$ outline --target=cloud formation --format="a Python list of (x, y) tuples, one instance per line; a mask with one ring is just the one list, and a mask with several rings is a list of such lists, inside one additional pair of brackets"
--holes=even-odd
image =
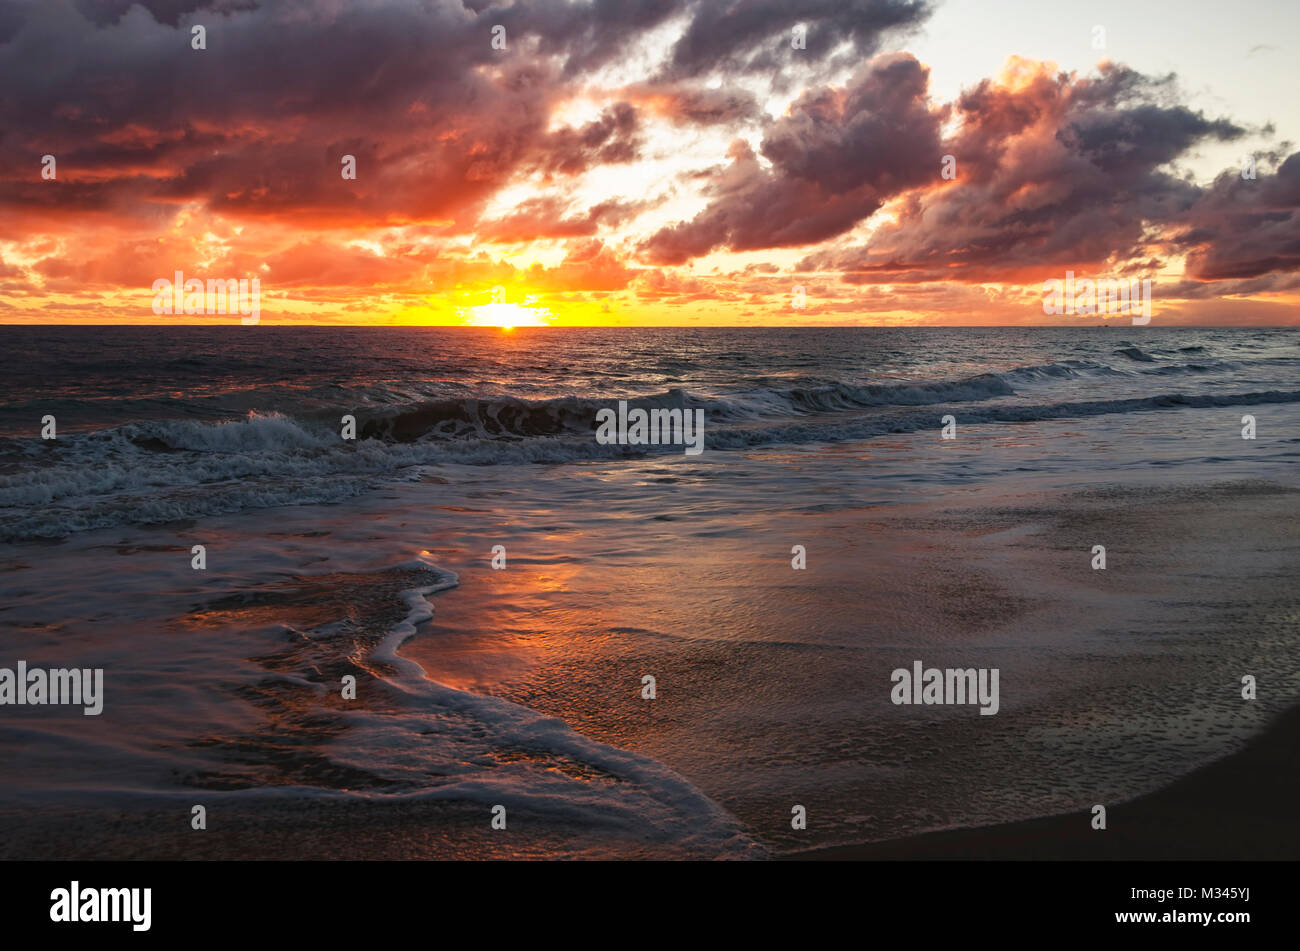
[[(1294, 293), (1300, 265), (1300, 159), (1284, 146), (1259, 151), (1255, 179), (1228, 168), (1212, 182), (1196, 183), (1179, 164), (1207, 144), (1232, 143), (1246, 153), (1264, 131), (1183, 103), (1177, 80), (1106, 62), (1086, 76), (1014, 56), (1002, 74), (971, 85), (953, 102), (935, 101), (926, 64), (899, 48), (932, 13), (921, 0), (381, 0), (363, 4), (323, 0), (0, 0), (0, 294), (6, 309), (79, 313), (98, 301), (112, 315), (173, 270), (255, 276), (300, 302), (334, 301), (350, 309), (426, 307), (431, 287), (447, 296), (440, 314), (453, 314), (455, 296), (502, 284), (524, 293), (616, 298), (628, 307), (743, 301), (784, 318), (792, 281), (820, 282), (824, 315), (882, 306), (871, 286), (916, 288), (883, 292), (911, 306), (971, 304), (961, 285), (1032, 285), (1067, 269), (1116, 273), (1181, 270), (1174, 287), (1190, 301), (1225, 295)], [(356, 179), (341, 176), (344, 155), (356, 159)], [(57, 159), (56, 178), (41, 175), (46, 154)], [(205, 29), (205, 49), (191, 45), (195, 26)]]

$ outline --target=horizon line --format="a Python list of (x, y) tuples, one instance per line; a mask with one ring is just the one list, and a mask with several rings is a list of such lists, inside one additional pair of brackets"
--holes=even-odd
[(0, 327), (150, 327), (189, 328), (204, 327), (233, 329), (256, 326), (268, 326), (278, 328), (363, 328), (414, 329), (459, 329), (516, 333), (529, 330), (638, 329), (773, 329), (796, 330), (855, 329), (1109, 329), (1116, 327), (1132, 329), (1300, 329), (1300, 323), (1256, 323), (1194, 324), (1185, 323), (1141, 324), (1084, 323), (1072, 324), (820, 324), (580, 324), (499, 326), (466, 324), (362, 323), (345, 323), (261, 322), (251, 325), (227, 322), (183, 322), (179, 323), (105, 322), (45, 323), (36, 321), (0, 322)]

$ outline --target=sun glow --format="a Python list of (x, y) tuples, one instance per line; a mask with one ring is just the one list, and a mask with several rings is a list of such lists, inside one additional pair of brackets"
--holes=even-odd
[(508, 330), (516, 327), (545, 326), (551, 314), (544, 308), (513, 303), (500, 302), (458, 309), (467, 326), (497, 327)]

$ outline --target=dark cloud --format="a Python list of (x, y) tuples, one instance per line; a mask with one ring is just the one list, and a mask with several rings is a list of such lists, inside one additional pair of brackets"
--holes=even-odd
[(539, 54), (560, 57), (564, 63), (564, 74), (571, 78), (599, 68), (630, 53), (648, 30), (661, 26), (693, 5), (687, 0), (596, 0), (589, 2), (562, 0), (521, 0), (516, 3), (475, 5), (490, 22), (505, 25), (508, 31), (537, 41)]
[[(1225, 120), (1211, 120), (1169, 100), (1171, 79), (1150, 79), (1124, 67), (1104, 65), (1096, 77), (1080, 79), (1023, 62), (1009, 82), (986, 80), (955, 103), (959, 131), (928, 159), (930, 184), (898, 199), (896, 221), (880, 226), (867, 247), (815, 253), (800, 266), (815, 269), (841, 269), (853, 283), (888, 283), (944, 280), (1031, 281), (1064, 268), (1110, 268), (1160, 252), (1165, 229), (1176, 224), (1201, 197), (1201, 190), (1167, 166), (1201, 141), (1238, 139), (1246, 130)], [(941, 178), (942, 154), (955, 158), (956, 176), (951, 182)]]
[(644, 245), (647, 259), (659, 264), (679, 264), (720, 247), (735, 251), (807, 245), (838, 236), (875, 212), (889, 196), (930, 179), (939, 149), (942, 114), (931, 110), (927, 100), (927, 70), (908, 54), (890, 54), (870, 61), (842, 88), (821, 87), (805, 93), (792, 104), (787, 114), (767, 126), (760, 149), (769, 166), (765, 167), (743, 139), (732, 144), (732, 164), (713, 172), (706, 191), (713, 201), (693, 220), (662, 229)]
[(761, 117), (762, 110), (754, 94), (738, 87), (724, 88), (709, 88), (686, 83), (646, 83), (632, 86), (622, 90), (622, 94), (635, 101), (649, 112), (677, 123), (733, 126), (739, 123), (754, 121)]
[[(500, 187), (521, 162), (537, 161), (556, 88), (554, 67), (493, 57), (487, 28), (468, 11), (450, 4), (367, 6), (279, 3), (223, 15), (201, 15), (207, 28), (207, 49), (192, 50), (186, 18), (174, 29), (135, 5), (106, 26), (88, 21), (66, 0), (26, 8), (24, 24), (0, 51), (0, 74), (3, 166), (16, 180), (4, 200), (18, 208), (46, 205), (51, 191), (36, 173), (40, 154), (55, 154), (63, 183), (76, 183), (85, 194), (63, 194), (60, 209), (75, 216), (95, 207), (128, 211), (152, 200), (173, 212), (180, 202), (194, 201), (227, 213), (375, 222), (460, 217)], [(344, 153), (359, 157), (358, 181), (343, 181), (338, 171)]]
[(77, 10), (88, 20), (100, 26), (117, 22), (133, 6), (142, 6), (157, 22), (175, 27), (185, 15), (201, 11), (219, 14), (254, 9), (259, 5), (258, 0), (74, 0)]
[(517, 206), (511, 214), (498, 219), (482, 222), (474, 230), (480, 240), (504, 243), (512, 243), (546, 239), (562, 239), (594, 236), (601, 226), (616, 227), (631, 219), (648, 207), (650, 203), (611, 200), (599, 203), (580, 213), (572, 213), (570, 200), (557, 196), (547, 196), (527, 200)]
[[(1204, 188), (1176, 166), (1203, 143), (1240, 140), (1248, 129), (1186, 107), (1172, 76), (1152, 77), (1109, 63), (1085, 78), (1022, 62), (1001, 80), (985, 80), (945, 107), (930, 103), (926, 68), (908, 54), (877, 55), (883, 40), (917, 27), (930, 13), (922, 0), (405, 0), (368, 3), (329, 0), (0, 0), (0, 238), (25, 241), (23, 269), (0, 262), (0, 279), (41, 275), (52, 289), (145, 281), (162, 251), (208, 261), (213, 252), (178, 223), (192, 214), (232, 249), (225, 261), (242, 273), (264, 267), (291, 287), (345, 278), (363, 286), (392, 285), (434, 273), (474, 280), (514, 275), (515, 268), (475, 258), (460, 271), (423, 245), (376, 255), (336, 235), (393, 225), (492, 242), (569, 240), (563, 266), (529, 270), (540, 287), (605, 290), (636, 284), (665, 295), (673, 281), (625, 267), (626, 244), (600, 240), (661, 200), (635, 192), (584, 208), (568, 197), (574, 178), (599, 167), (643, 161), (654, 121), (724, 129), (733, 138), (726, 160), (689, 178), (707, 202), (700, 214), (650, 235), (638, 252), (655, 265), (678, 265), (718, 249), (749, 251), (833, 243), (888, 205), (866, 247), (824, 247), (803, 260), (800, 270), (838, 271), (852, 284), (1037, 280), (1065, 269), (1154, 267), (1185, 254), (1189, 299), (1218, 281), (1229, 294), (1291, 289), (1300, 266), (1300, 157), (1267, 156), (1255, 181), (1230, 170)], [(768, 118), (753, 90), (767, 85), (807, 86), (780, 118)], [(482, 215), (503, 187), (541, 180), (534, 197), (491, 221)], [(594, 121), (556, 128), (555, 116), (577, 94), (606, 100)], [(51, 238), (101, 224), (123, 231), (88, 250)], [(282, 230), (258, 248), (221, 229), (248, 222)], [(818, 79), (849, 63), (860, 64), (842, 87)], [(39, 177), (44, 154), (57, 157), (58, 180)], [(190, 26), (207, 27), (207, 49), (191, 49)], [(341, 179), (341, 156), (356, 156), (358, 178)], [(791, 27), (806, 26), (807, 49), (791, 49)], [(599, 71), (633, 64), (643, 78), (629, 85), (627, 75)], [(939, 177), (945, 154), (956, 159), (956, 180)], [(507, 49), (492, 49), (492, 28), (507, 28)], [(715, 141), (712, 131), (680, 128), (694, 142)]]
[[(930, 15), (930, 4), (919, 0), (710, 0), (688, 5), (692, 15), (687, 29), (673, 47), (665, 78), (678, 79), (712, 73), (768, 73), (793, 66), (818, 64), (823, 69), (836, 69), (879, 51), (882, 35), (891, 30), (916, 27)], [(792, 49), (792, 29), (803, 25), (806, 49)]]
[(1300, 152), (1287, 157), (1273, 175), (1258, 169), (1254, 179), (1243, 178), (1240, 168), (1222, 173), (1186, 216), (1187, 229), (1177, 243), (1188, 251), (1187, 272), (1193, 278), (1205, 281), (1256, 278), (1275, 272), (1300, 272)]
[[(11, 35), (0, 47), (0, 164), (7, 179), (0, 202), (13, 214), (80, 216), (97, 211), (122, 215), (148, 215), (141, 206), (153, 201), (172, 214), (181, 202), (199, 202), (221, 213), (348, 223), (472, 219), (478, 206), (516, 174), (531, 168), (572, 176), (595, 164), (635, 159), (639, 140), (635, 107), (617, 102), (595, 124), (548, 133), (552, 111), (573, 90), (563, 73), (566, 64), (527, 52), (519, 36), (504, 51), (491, 49), (491, 29), (503, 11), (450, 2), (369, 4), (277, 2), (262, 5), (173, 3), (85, 5), (63, 0), (0, 7), (0, 27)], [(593, 25), (614, 15), (613, 4), (563, 3), (563, 18), (586, 17)], [(46, 153), (57, 157), (60, 189), (39, 179), (39, 158)], [(338, 174), (344, 153), (358, 157), (358, 179), (348, 183)], [(206, 50), (191, 49), (190, 25), (206, 25)], [(558, 4), (529, 6), (532, 21)]]
[(576, 175), (595, 165), (628, 163), (638, 158), (641, 141), (641, 131), (636, 109), (628, 103), (620, 102), (607, 109), (598, 119), (578, 127), (566, 127), (547, 134), (540, 142), (536, 164), (543, 172), (550, 174)]
[[(597, 121), (581, 128), (550, 131), (550, 116), (585, 74), (636, 53), (648, 30), (679, 21), (685, 30), (670, 55), (670, 75), (655, 80), (670, 111), (683, 121), (706, 123), (758, 112), (749, 94), (716, 91), (687, 80), (704, 72), (768, 68), (774, 45), (788, 44), (787, 20), (809, 26), (809, 58), (817, 58), (839, 39), (859, 51), (875, 47), (882, 30), (919, 22), (927, 8), (914, 0), (795, 0), (786, 3), (698, 0), (535, 0), (512, 3), (399, 0), (383, 3), (229, 0), (7, 0), (0, 10), (0, 174), (6, 179), (0, 204), (13, 218), (97, 214), (148, 219), (194, 201), (225, 215), (272, 216), (325, 225), (474, 219), (484, 201), (511, 179), (530, 170), (573, 176), (596, 164), (632, 162), (640, 146), (637, 110), (631, 103), (617, 103)], [(58, 158), (61, 188), (51, 188), (36, 175), (40, 154)], [(344, 153), (358, 157), (359, 179), (345, 183), (337, 172)], [(206, 26), (206, 50), (191, 49), (190, 26)], [(506, 27), (507, 49), (492, 49), (492, 29)]]

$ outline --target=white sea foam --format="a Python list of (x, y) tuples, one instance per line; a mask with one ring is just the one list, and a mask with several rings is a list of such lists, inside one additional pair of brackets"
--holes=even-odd
[[(276, 506), (342, 501), (390, 481), (419, 478), (423, 467), (448, 464), (511, 465), (592, 461), (653, 452), (663, 448), (602, 445), (592, 437), (595, 405), (569, 399), (559, 408), (514, 402), (511, 420), (523, 433), (448, 435), (439, 422), (444, 411), (412, 410), (371, 422), (375, 436), (348, 443), (318, 421), (294, 420), (278, 414), (253, 414), (243, 421), (212, 424), (194, 421), (138, 423), (103, 432), (65, 436), (55, 457), (29, 458), (0, 476), (0, 538), (54, 537), (108, 526), (175, 521)], [(1095, 375), (1137, 377), (1108, 368), (1067, 363), (1022, 368), (1002, 375), (987, 374), (952, 383), (764, 389), (703, 401), (679, 390), (645, 400), (645, 405), (703, 405), (710, 419), (704, 444), (713, 450), (852, 441), (934, 428), (941, 416), (952, 413), (966, 425), (992, 425), (1064, 418), (1091, 418), (1184, 409), (1262, 406), (1300, 401), (1300, 390), (1206, 391), (1166, 390), (1115, 398), (1113, 386), (1089, 399), (1053, 400), (1061, 391), (1042, 387)], [(1202, 372), (1197, 364), (1142, 371), (1152, 379)], [(484, 411), (503, 426), (504, 406)], [(540, 416), (552, 422), (540, 427), (523, 421)], [(404, 425), (416, 434), (398, 439)]]
[[(663, 845), (687, 855), (751, 858), (764, 852), (727, 813), (675, 773), (651, 759), (586, 738), (560, 720), (498, 698), (477, 695), (435, 682), (398, 648), (434, 615), (433, 596), (457, 586), (456, 576), (421, 556), (365, 574), (378, 582), (392, 572), (421, 572), (432, 580), (402, 594), (407, 614), (368, 650), (365, 667), (392, 672), (380, 676), (388, 701), (401, 698), (396, 710), (359, 707), (336, 714), (342, 729), (326, 731), (308, 750), (337, 767), (373, 778), (370, 784), (352, 788), (296, 783), (257, 783), (229, 789), (229, 777), (257, 775), (235, 765), (242, 759), (255, 764), (255, 754), (243, 753), (233, 763), (203, 737), (256, 737), (261, 721), (258, 711), (237, 699), (242, 689), (286, 682), (321, 694), (325, 686), (295, 670), (269, 669), (244, 659), (253, 649), (264, 653), (295, 633), (332, 652), (351, 650), (347, 621), (299, 632), (280, 626), (254, 630), (228, 629), (201, 637), (132, 637), (126, 630), (105, 628), (79, 640), (76, 650), (98, 657), (107, 668), (115, 702), (104, 728), (88, 729), (66, 717), (25, 715), (0, 721), (0, 750), (13, 768), (0, 788), (0, 806), (63, 806), (136, 809), (172, 802), (291, 804), (302, 799), (394, 803), (444, 800), (463, 804), (502, 805), (553, 831), (569, 829), (590, 844), (592, 836)], [(141, 603), (155, 583), (154, 572), (124, 572), (113, 580), (114, 604)], [(81, 547), (42, 574), (47, 591), (75, 583), (72, 563), (95, 555)], [(161, 626), (190, 593), (148, 607), (131, 626), (154, 614), (146, 628)], [(50, 638), (29, 644), (35, 655), (69, 649)], [(259, 554), (244, 552), (238, 574), (258, 571)], [(256, 583), (247, 578), (244, 590), (256, 590)], [(224, 777), (213, 786), (201, 777)]]

